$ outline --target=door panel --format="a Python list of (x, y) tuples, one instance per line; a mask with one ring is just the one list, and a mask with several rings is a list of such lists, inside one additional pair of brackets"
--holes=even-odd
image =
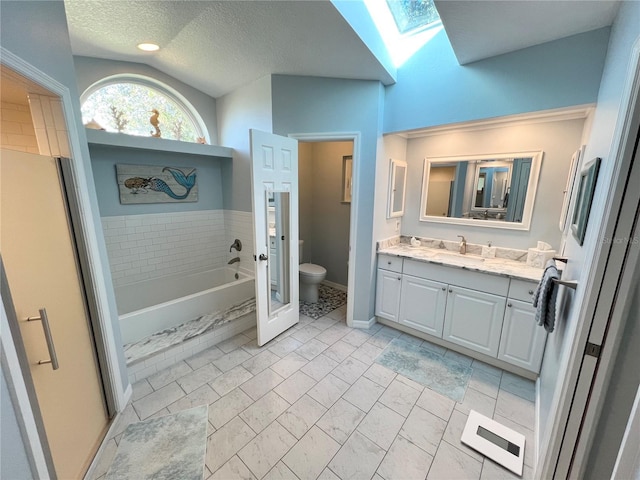
[(402, 278), (400, 313), (399, 323), (403, 324), (442, 339), (443, 326), (446, 302), (446, 295), (447, 285), (442, 283), (415, 277), (404, 275)]
[(398, 322), (400, 304), (401, 284), (402, 274), (382, 269), (378, 269), (377, 273), (376, 308), (375, 314), (390, 321)]
[[(263, 345), (299, 321), (298, 218), (298, 147), (297, 140), (251, 129), (251, 149), (252, 193), (254, 218), (255, 274), (257, 322), (257, 345)], [(270, 259), (270, 229), (274, 235), (274, 244), (278, 255), (277, 259)], [(272, 278), (279, 284), (272, 292)], [(270, 220), (270, 203), (272, 203), (273, 221)], [(272, 269), (279, 270), (272, 277), (271, 273)], [(281, 302), (277, 299), (285, 298), (286, 302)], [(281, 195), (277, 192), (288, 192)]]
[(531, 371), (538, 373), (540, 369), (545, 347), (547, 332), (535, 322), (535, 310), (530, 303), (510, 299), (505, 313), (498, 358)]
[[(86, 301), (79, 273), (75, 245), (69, 225), (68, 213), (61, 188), (58, 165), (56, 159), (2, 149), (0, 160), (0, 247), (40, 409), (58, 478), (82, 478), (105, 434), (108, 422), (91, 329), (87, 314)], [(25, 321), (29, 317), (37, 317), (42, 308), (46, 310), (60, 368), (54, 371), (50, 363), (38, 364), (50, 358), (41, 320)]]

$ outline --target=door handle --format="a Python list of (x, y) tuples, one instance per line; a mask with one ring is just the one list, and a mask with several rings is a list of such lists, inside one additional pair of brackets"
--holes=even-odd
[(258, 260), (264, 261), (268, 260), (268, 256), (264, 254), (260, 254), (258, 258), (260, 259)]
[(40, 315), (36, 317), (28, 317), (26, 321), (36, 321), (40, 320), (42, 323), (44, 334), (46, 341), (50, 357), (50, 360), (41, 360), (37, 363), (41, 365), (50, 363), (53, 370), (57, 370), (59, 366), (49, 323), (45, 307), (38, 310)]

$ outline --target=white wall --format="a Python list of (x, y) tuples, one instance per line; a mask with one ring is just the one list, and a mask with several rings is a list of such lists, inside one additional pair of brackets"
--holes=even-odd
[[(408, 164), (406, 210), (402, 225), (402, 234), (456, 240), (458, 235), (464, 235), (470, 243), (485, 244), (490, 241), (497, 246), (524, 249), (534, 246), (537, 240), (544, 240), (558, 250), (560, 243), (561, 233), (557, 227), (572, 153), (579, 148), (585, 119), (570, 120), (538, 123), (503, 125), (496, 128), (448, 133), (439, 133), (407, 140), (407, 160)], [(533, 151), (544, 151), (530, 231), (520, 231), (481, 227), (453, 225), (419, 221), (423, 171), (423, 161), (425, 157), (434, 157)]]

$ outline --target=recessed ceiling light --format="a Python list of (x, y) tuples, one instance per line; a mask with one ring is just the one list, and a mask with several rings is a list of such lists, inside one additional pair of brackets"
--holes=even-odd
[(158, 51), (160, 49), (159, 45), (152, 43), (141, 43), (137, 45), (138, 50), (139, 49), (148, 52)]

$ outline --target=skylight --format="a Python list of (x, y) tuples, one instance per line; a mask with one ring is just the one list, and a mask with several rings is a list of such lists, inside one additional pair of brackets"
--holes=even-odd
[(365, 5), (369, 11), (371, 17), (383, 40), (395, 66), (399, 67), (439, 32), (442, 27), (436, 8), (432, 0), (364, 0)]
[(387, 0), (387, 4), (400, 34), (405, 34), (425, 27), (432, 23), (439, 21), (439, 15), (432, 0)]

